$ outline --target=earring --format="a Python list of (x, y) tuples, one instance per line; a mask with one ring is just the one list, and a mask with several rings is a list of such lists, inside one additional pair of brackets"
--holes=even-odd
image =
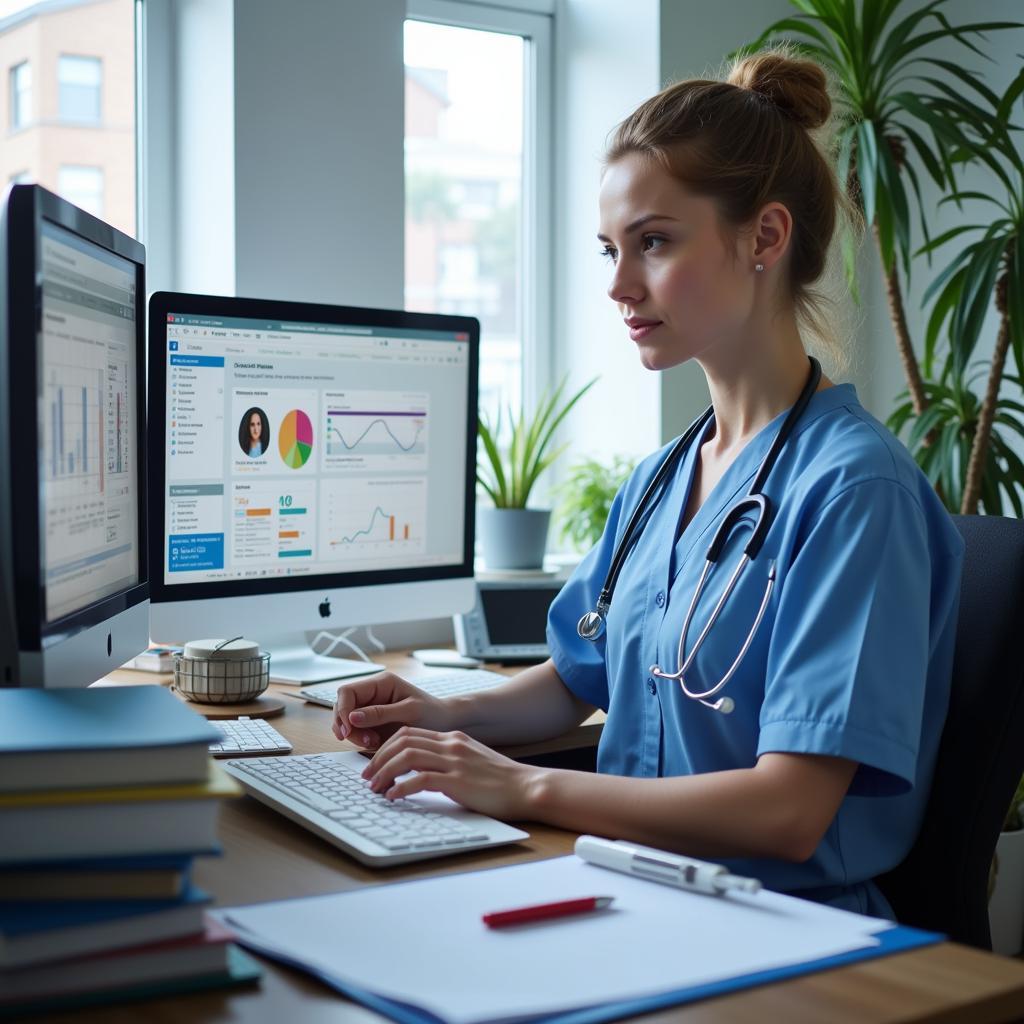
[(754, 268), (756, 272), (760, 273), (765, 269), (763, 263), (757, 263)]

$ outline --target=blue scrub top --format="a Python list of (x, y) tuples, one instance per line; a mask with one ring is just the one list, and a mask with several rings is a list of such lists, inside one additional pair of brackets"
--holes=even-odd
[[(675, 776), (750, 767), (766, 752), (834, 755), (860, 762), (851, 787), (815, 854), (803, 864), (771, 859), (728, 859), (730, 870), (760, 878), (767, 887), (866, 913), (891, 917), (891, 910), (871, 879), (900, 863), (914, 842), (925, 808), (949, 695), (964, 541), (906, 448), (861, 406), (851, 384), (816, 392), (785, 446), (764, 488), (776, 511), (760, 554), (744, 571), (686, 678), (690, 691), (707, 690), (725, 674), (748, 635), (764, 593), (769, 560), (776, 563), (777, 583), (751, 647), (724, 691), (736, 704), (726, 716), (684, 696), (678, 682), (651, 676), (650, 665), (676, 672), (679, 635), (713, 535), (726, 510), (746, 493), (786, 414), (782, 413), (755, 436), (726, 471), (680, 537), (677, 531), (687, 502), (699, 444), (692, 444), (628, 558), (617, 583), (605, 632), (595, 643), (578, 638), (577, 620), (594, 607), (618, 539), (671, 444), (642, 462), (616, 496), (602, 537), (551, 604), (547, 638), (558, 675), (576, 695), (608, 712), (598, 751), (598, 771), (636, 777)], [(688, 634), (687, 653), (706, 622), (750, 535), (752, 515), (738, 525), (707, 582)]]

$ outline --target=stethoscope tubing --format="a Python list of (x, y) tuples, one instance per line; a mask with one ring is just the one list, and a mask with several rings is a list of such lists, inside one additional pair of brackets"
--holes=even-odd
[[(773, 440), (745, 497), (733, 505), (723, 518), (707, 550), (705, 564), (684, 620), (677, 651), (677, 672), (666, 672), (655, 665), (650, 668), (651, 675), (678, 680), (686, 696), (728, 714), (734, 706), (729, 697), (710, 702), (732, 678), (747, 652), (763, 618), (776, 582), (775, 562), (770, 562), (766, 586), (754, 623), (730, 668), (715, 685), (703, 691), (690, 691), (685, 681), (685, 677), (746, 566), (758, 556), (772, 521), (773, 508), (763, 488), (786, 442), (817, 389), (821, 378), (821, 367), (813, 357), (809, 357), (810, 371), (800, 395)], [(713, 407), (709, 407), (691, 424), (664, 459), (633, 512), (614, 553), (595, 608), (581, 617), (577, 629), (581, 639), (596, 640), (603, 631), (615, 586), (627, 557), (657, 505), (663, 486), (684, 455), (694, 438), (706, 425), (713, 413)], [(735, 525), (751, 510), (756, 511), (755, 524), (739, 562), (689, 655), (685, 656), (686, 639), (693, 616), (712, 566), (716, 564)]]

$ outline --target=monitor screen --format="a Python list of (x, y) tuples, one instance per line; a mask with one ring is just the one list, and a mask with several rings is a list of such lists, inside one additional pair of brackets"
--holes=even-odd
[(44, 619), (50, 623), (140, 583), (140, 564), (137, 411), (136, 264), (45, 219), (41, 226), (42, 317), (38, 351), (38, 432), (40, 451), (40, 555), (44, 594)]
[[(163, 355), (165, 420), (163, 494), (164, 545), (160, 573), (169, 594), (188, 585), (258, 580), (264, 593), (286, 584), (316, 586), (320, 577), (344, 575), (354, 583), (394, 571), (422, 570), (424, 577), (466, 562), (467, 467), (472, 373), (471, 338), (464, 329), (357, 322), (321, 322), (309, 306), (309, 318), (232, 315), (245, 300), (222, 300), (233, 308), (223, 314), (167, 307)], [(416, 318), (396, 313), (392, 318), (407, 323)]]

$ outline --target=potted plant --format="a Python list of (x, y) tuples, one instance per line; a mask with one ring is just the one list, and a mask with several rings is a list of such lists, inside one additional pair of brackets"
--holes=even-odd
[(635, 459), (615, 455), (610, 465), (593, 458), (586, 458), (577, 462), (570, 468), (564, 481), (556, 488), (561, 537), (569, 542), (576, 551), (585, 552), (600, 540), (614, 497), (635, 466)]
[(517, 417), (509, 407), (507, 414), (511, 434), (507, 444), (503, 443), (503, 418), (500, 410), (493, 421), (484, 413), (479, 416), (478, 431), (482, 445), (477, 470), (477, 482), (493, 503), (493, 508), (479, 508), (478, 522), (485, 564), (490, 569), (525, 570), (542, 568), (551, 510), (527, 508), (531, 492), (539, 477), (565, 449), (566, 445), (551, 447), (555, 433), (569, 412), (597, 380), (591, 380), (567, 400), (562, 400), (568, 378), (564, 378), (556, 388), (542, 397), (535, 412), (530, 417), (521, 409)]
[(992, 873), (994, 883), (990, 892), (989, 915), (993, 951), (1005, 955), (1017, 955), (1024, 944), (1024, 778), (1018, 785), (997, 844)]
[[(961, 62), (943, 58), (951, 44), (984, 59), (985, 33), (1023, 27), (1020, 23), (988, 21), (954, 25), (941, 12), (946, 0), (920, 4), (902, 0), (789, 0), (798, 13), (773, 24), (747, 50), (781, 42), (827, 67), (837, 85), (837, 129), (834, 154), (839, 178), (877, 245), (897, 347), (908, 386), (888, 424), (897, 434), (906, 428), (908, 445), (951, 512), (1000, 514), (1005, 499), (1020, 516), (1024, 507), (1024, 465), (1006, 439), (1024, 431), (1019, 390), (1024, 371), (1024, 288), (1020, 252), (1024, 211), (1024, 165), (1009, 117), (1024, 89), (1024, 72), (1016, 77), (1001, 98)], [(923, 347), (913, 345), (902, 296), (915, 259), (932, 253), (953, 241), (961, 243), (957, 256), (931, 283), (925, 300), (935, 300)], [(921, 194), (920, 176), (930, 177), (945, 203), (975, 200), (994, 204), (992, 223), (958, 226), (932, 239), (928, 224), (934, 213)], [(969, 364), (985, 318), (993, 305), (1001, 322), (983, 396), (971, 389), (977, 374)], [(987, 168), (993, 178), (990, 192), (963, 191), (957, 182), (967, 165)], [(844, 260), (852, 293), (857, 296), (854, 238), (848, 230), (843, 237)], [(916, 212), (924, 245), (916, 250), (911, 240), (911, 218)], [(1002, 374), (1008, 349), (1012, 348), (1018, 375)], [(974, 230), (980, 236), (964, 249), (961, 236)], [(944, 350), (937, 345), (942, 326), (948, 327)], [(1000, 389), (1004, 381), (1014, 386), (1013, 398)]]

